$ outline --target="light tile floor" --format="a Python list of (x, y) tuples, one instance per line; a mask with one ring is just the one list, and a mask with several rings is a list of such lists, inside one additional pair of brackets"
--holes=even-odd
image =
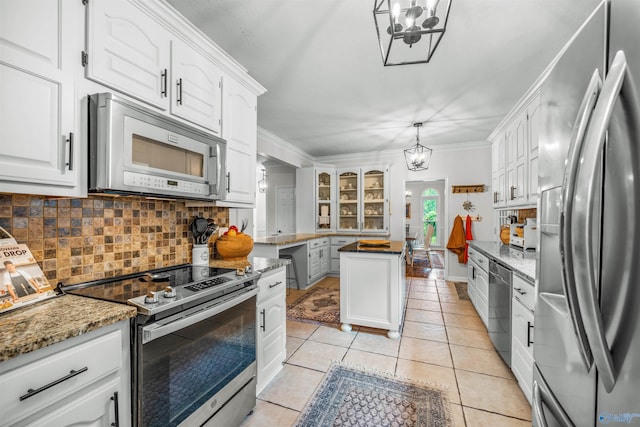
[[(294, 424), (300, 412), (313, 394), (331, 363), (337, 361), (364, 366), (397, 375), (447, 387), (453, 427), (522, 427), (531, 425), (531, 408), (512, 373), (494, 350), (485, 328), (470, 301), (459, 300), (453, 283), (442, 280), (442, 271), (434, 270), (429, 278), (407, 278), (409, 295), (403, 332), (399, 341), (386, 338), (385, 331), (355, 326), (352, 332), (343, 332), (336, 327), (287, 321), (287, 359), (282, 371), (259, 395), (256, 408), (241, 427), (288, 427)], [(339, 288), (339, 278), (327, 278), (315, 286)], [(295, 302), (305, 291), (290, 290), (286, 303)]]

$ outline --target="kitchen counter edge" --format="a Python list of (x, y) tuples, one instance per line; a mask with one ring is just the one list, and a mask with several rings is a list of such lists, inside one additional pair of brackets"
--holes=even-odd
[[(536, 274), (536, 263), (537, 253), (526, 252), (522, 254), (529, 258), (521, 258), (513, 253), (511, 248), (498, 242), (484, 241), (475, 241), (469, 240), (469, 246), (477, 250), (483, 254), (500, 262), (510, 268), (516, 274), (529, 282), (534, 283)], [(514, 250), (519, 255), (521, 251)]]
[(330, 237), (355, 237), (372, 239), (370, 238), (388, 238), (390, 234), (376, 234), (332, 233), (323, 233), (319, 234), (315, 233), (299, 233), (297, 234), (283, 235), (254, 238), (254, 244), (277, 245), (283, 245), (307, 241), (319, 238)]

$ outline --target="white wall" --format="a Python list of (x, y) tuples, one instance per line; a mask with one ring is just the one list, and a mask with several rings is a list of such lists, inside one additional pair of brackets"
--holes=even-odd
[(257, 183), (262, 177), (262, 170), (265, 168), (261, 162), (257, 162), (256, 167), (256, 177), (259, 177), (256, 181), (256, 199), (255, 208), (253, 212), (254, 218), (254, 237), (263, 237), (267, 235), (267, 194), (259, 191)]

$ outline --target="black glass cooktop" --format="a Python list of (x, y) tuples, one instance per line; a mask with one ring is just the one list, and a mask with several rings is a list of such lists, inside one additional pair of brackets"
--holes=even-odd
[(173, 288), (179, 288), (185, 286), (192, 291), (196, 291), (232, 280), (233, 276), (227, 273), (235, 272), (235, 269), (215, 268), (204, 266), (193, 266), (189, 264), (184, 264), (178, 266), (153, 270), (122, 276), (62, 287), (65, 293), (73, 294), (111, 301), (125, 303), (131, 299), (144, 296), (151, 292), (164, 291), (169, 285)]

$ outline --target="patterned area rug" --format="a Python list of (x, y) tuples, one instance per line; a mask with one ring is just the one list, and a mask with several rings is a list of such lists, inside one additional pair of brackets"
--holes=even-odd
[(460, 300), (470, 300), (467, 290), (467, 283), (463, 282), (454, 282), (455, 287), (457, 293)]
[(330, 367), (323, 380), (297, 420), (295, 427), (320, 427), (341, 426), (345, 427), (368, 426), (446, 427), (450, 425), (449, 404), (445, 390), (434, 386), (415, 383), (388, 375), (361, 370), (344, 365), (335, 364)]
[[(407, 266), (406, 275), (412, 277), (424, 277), (422, 278), (430, 277), (432, 269), (444, 269), (444, 262), (443, 258), (444, 252), (439, 250), (433, 250), (429, 252), (429, 259), (426, 258), (414, 259), (414, 265), (412, 266), (408, 264)], [(428, 262), (430, 258), (431, 262)]]
[(287, 306), (287, 319), (317, 324), (324, 323), (336, 324), (340, 322), (340, 307), (339, 290), (320, 287), (316, 287), (303, 295), (293, 303)]

